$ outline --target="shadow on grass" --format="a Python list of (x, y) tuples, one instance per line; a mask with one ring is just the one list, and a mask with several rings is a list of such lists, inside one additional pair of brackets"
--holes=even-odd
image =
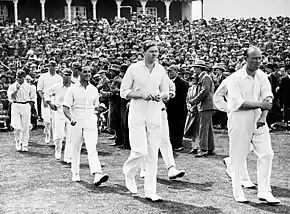
[(177, 214), (185, 213), (187, 214), (192, 213), (207, 214), (216, 213), (220, 213), (223, 212), (219, 209), (211, 206), (199, 207), (193, 205), (177, 202), (175, 201), (165, 200), (161, 202), (152, 202), (147, 200), (147, 199), (139, 197), (134, 197), (134, 199), (140, 202), (150, 206), (158, 209), (163, 213), (170, 213), (174, 214), (179, 213)]
[(283, 197), (290, 198), (290, 189), (283, 188), (275, 186), (271, 186), (273, 194), (275, 197)]
[[(29, 147), (30, 146), (38, 148), (44, 148), (48, 145), (42, 144), (40, 144), (34, 141), (30, 141), (29, 143)], [(49, 145), (49, 147), (53, 147), (54, 149), (54, 145)]]
[(160, 178), (157, 178), (157, 182), (161, 184), (162, 184), (172, 187), (170, 188), (179, 189), (195, 189), (199, 191), (200, 191), (208, 192), (213, 191), (209, 188), (213, 186), (214, 182), (196, 183), (192, 183), (190, 182), (177, 180), (171, 181)]
[(214, 154), (216, 155), (208, 156), (205, 158), (214, 159), (221, 160), (221, 162), (224, 158), (228, 157), (228, 155)]
[(29, 152), (20, 152), (22, 155), (27, 156), (33, 156), (37, 157), (44, 158), (52, 157), (52, 154), (38, 153), (40, 152), (27, 151)]
[(283, 202), (281, 204), (277, 205), (272, 205), (268, 204), (265, 202), (258, 203), (250, 202), (245, 205), (248, 205), (257, 209), (258, 209), (269, 212), (274, 213), (290, 213), (290, 207), (282, 204)]
[(204, 214), (217, 213), (221, 213), (221, 210), (210, 206), (206, 207), (199, 207), (192, 205), (173, 201), (165, 200), (162, 202), (151, 202), (145, 199), (138, 196), (132, 196), (128, 191), (126, 187), (118, 184), (111, 186), (103, 186), (95, 187), (94, 184), (86, 182), (87, 181), (80, 181), (79, 183), (90, 191), (90, 192), (99, 194), (108, 193), (114, 193), (120, 195), (127, 196), (142, 203), (146, 204), (150, 206), (158, 209), (163, 213), (170, 213), (174, 214), (179, 213), (187, 213), (185, 214), (192, 213), (199, 213)]

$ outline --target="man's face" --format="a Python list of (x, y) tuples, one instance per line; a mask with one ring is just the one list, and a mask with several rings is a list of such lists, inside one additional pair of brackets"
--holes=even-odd
[(196, 78), (199, 76), (202, 71), (201, 68), (197, 67), (194, 68)]
[(159, 54), (158, 48), (157, 46), (153, 46), (149, 48), (145, 53), (145, 60), (149, 62), (149, 63), (153, 63), (156, 62), (157, 58)]
[(256, 70), (260, 67), (262, 59), (261, 52), (257, 50), (254, 50), (249, 53), (248, 54), (247, 60), (248, 68), (255, 71)]
[(78, 68), (76, 67), (72, 67), (72, 72), (74, 76), (79, 76), (80, 74), (80, 72)]
[(82, 70), (80, 74), (80, 80), (83, 81), (90, 81), (91, 75), (91, 71), (90, 70), (85, 68), (85, 69)]
[(16, 79), (19, 84), (22, 84), (24, 82), (25, 78), (21, 76), (17, 76)]
[(168, 75), (170, 79), (173, 79), (177, 76), (177, 72), (173, 69), (169, 69), (168, 71)]

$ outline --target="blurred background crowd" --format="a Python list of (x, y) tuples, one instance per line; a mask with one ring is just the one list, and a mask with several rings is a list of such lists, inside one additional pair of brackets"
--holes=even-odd
[[(105, 19), (93, 21), (77, 18), (71, 23), (64, 20), (46, 20), (40, 23), (28, 19), (18, 22), (18, 26), (12, 23), (7, 23), (0, 28), (1, 33), (0, 42), (0, 92), (2, 101), (6, 99), (6, 91), (9, 85), (14, 82), (14, 77), (17, 69), (23, 69), (27, 74), (26, 80), (36, 86), (40, 74), (47, 72), (53, 67), (58, 72), (65, 68), (71, 68), (76, 73), (84, 66), (90, 66), (92, 70), (92, 76), (91, 83), (98, 87), (101, 97), (100, 130), (112, 133), (112, 138), (116, 139), (116, 133), (126, 130), (127, 101), (120, 98), (119, 89), (122, 79), (129, 65), (143, 58), (142, 47), (142, 42), (149, 39), (158, 41), (159, 47), (159, 62), (166, 68), (173, 65), (178, 66), (177, 74), (190, 86), (195, 83), (192, 77), (194, 73), (194, 64), (203, 61), (210, 68), (209, 72), (215, 85), (215, 90), (225, 78), (243, 66), (245, 49), (253, 45), (259, 47), (263, 53), (262, 70), (268, 74), (275, 99), (275, 103), (271, 113), (268, 118), (268, 123), (273, 124), (278, 121), (287, 124), (290, 104), (290, 70), (290, 17), (238, 19), (224, 19), (218, 20), (213, 18), (208, 21), (203, 20), (174, 22), (158, 19), (157, 21), (145, 16), (133, 16), (131, 21), (122, 18), (109, 22)], [(226, 128), (226, 114), (217, 111), (213, 118), (215, 128)], [(125, 140), (115, 143), (125, 148), (129, 148), (128, 137), (125, 133)], [(37, 112), (39, 121), (41, 121), (40, 99), (38, 99)], [(50, 62), (55, 61), (56, 65)]]

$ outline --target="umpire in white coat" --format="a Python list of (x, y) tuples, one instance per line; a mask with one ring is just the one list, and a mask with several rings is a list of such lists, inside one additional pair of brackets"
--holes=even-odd
[(156, 43), (151, 41), (146, 41), (143, 46), (144, 56), (144, 60), (133, 64), (129, 67), (123, 79), (120, 90), (121, 97), (127, 99), (131, 99), (129, 110), (128, 122), (129, 128), (129, 135), (131, 150), (130, 155), (123, 167), (123, 172), (125, 176), (125, 180), (126, 186), (130, 192), (134, 194), (137, 193), (137, 187), (135, 181), (135, 176), (141, 164), (145, 159), (145, 198), (152, 201), (162, 201), (162, 198), (156, 194), (158, 151), (161, 140), (162, 100), (168, 99), (169, 93), (169, 88), (164, 67), (157, 62), (158, 53), (158, 48)]

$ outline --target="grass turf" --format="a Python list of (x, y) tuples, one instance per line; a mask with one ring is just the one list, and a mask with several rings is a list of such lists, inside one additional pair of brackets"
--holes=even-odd
[[(129, 154), (129, 150), (122, 150), (108, 145), (112, 142), (107, 139), (108, 135), (101, 134), (97, 147), (99, 154), (99, 158), (103, 167), (103, 172), (110, 175), (109, 181), (98, 188), (93, 185), (93, 176), (90, 175), (86, 152), (82, 149), (80, 177), (82, 182), (76, 183), (71, 181), (70, 166), (54, 158), (54, 146), (44, 144), (44, 137), (41, 129), (33, 131), (29, 145), (29, 152), (25, 153), (15, 151), (12, 132), (0, 132), (0, 213), (106, 213), (122, 213), (126, 214), (141, 213), (178, 213), (244, 213), (248, 214), (259, 213), (290, 213), (290, 135), (279, 133), (272, 134), (272, 142), (275, 153), (271, 183), (274, 195), (283, 201), (279, 206), (271, 206), (259, 201), (256, 196), (257, 190), (245, 190), (245, 194), (250, 202), (246, 204), (240, 204), (235, 202), (232, 197), (230, 180), (225, 173), (225, 169), (222, 160), (228, 153), (228, 139), (226, 134), (221, 132), (215, 134), (217, 156), (196, 159), (184, 151), (176, 154), (176, 163), (178, 168), (186, 171), (186, 176), (178, 181), (168, 181), (167, 172), (164, 166), (163, 160), (159, 157), (159, 165), (157, 190), (158, 194), (164, 198), (164, 202), (158, 203), (153, 203), (144, 199), (143, 181), (137, 174), (136, 179), (139, 191), (137, 197), (132, 197), (125, 188), (122, 170), (122, 166)], [(248, 159), (249, 171), (252, 181), (256, 183), (256, 155), (251, 153)]]

